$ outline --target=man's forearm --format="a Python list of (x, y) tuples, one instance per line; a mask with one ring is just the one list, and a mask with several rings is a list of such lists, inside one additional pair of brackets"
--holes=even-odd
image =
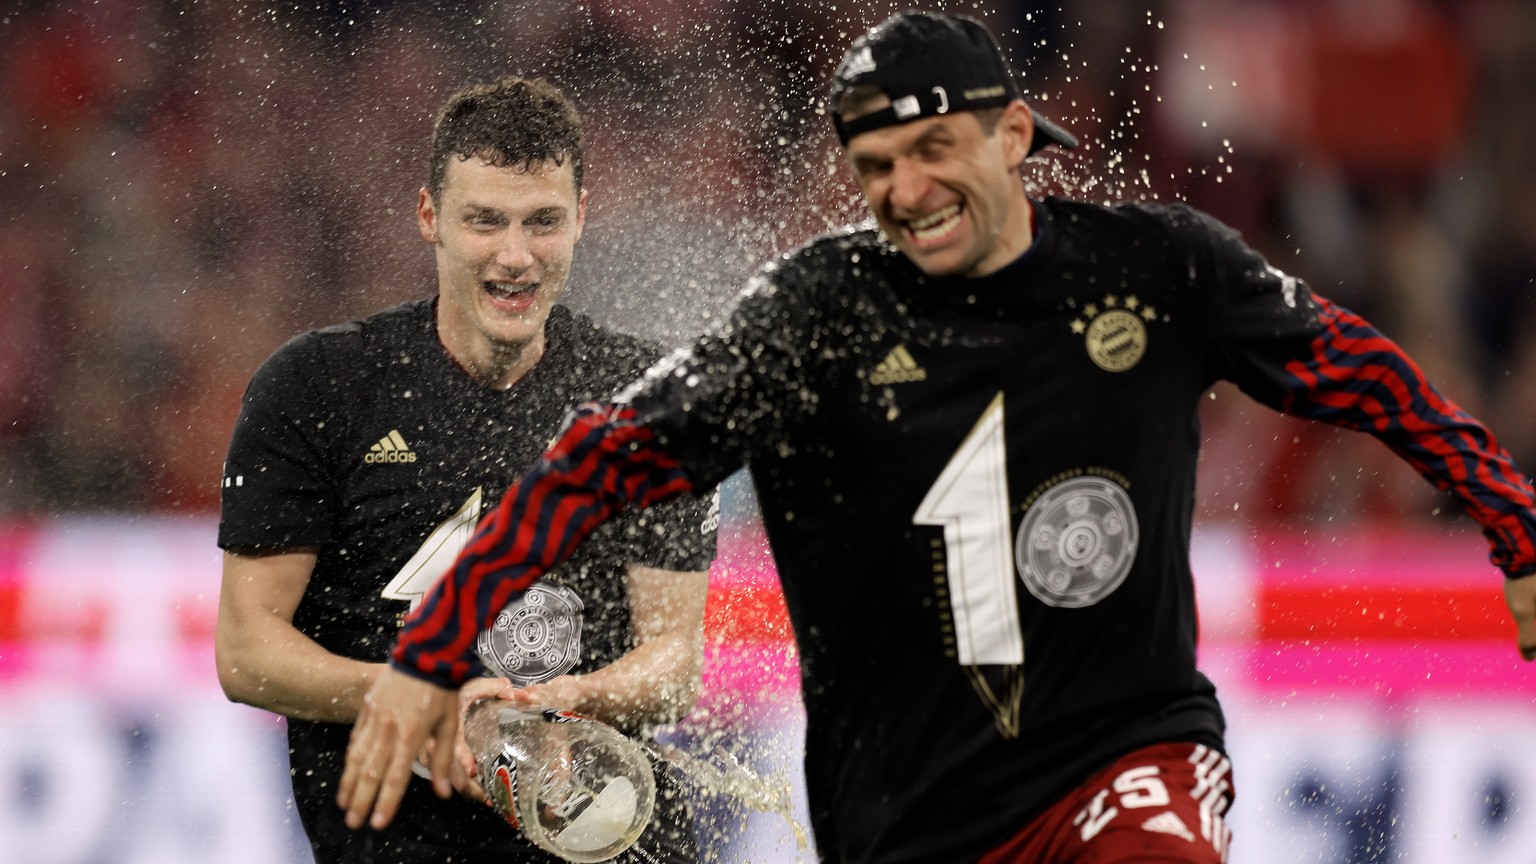
[(682, 718), (698, 700), (701, 684), (701, 665), (698, 650), (682, 638), (667, 638), (644, 643), (604, 668), (582, 676), (569, 676), (549, 683), (554, 686), (548, 696), (551, 704), (560, 704), (618, 727), (628, 729), (674, 722)]
[(248, 634), (230, 642), (245, 643), (220, 645), (218, 656), (221, 683), (230, 699), (292, 718), (322, 722), (350, 723), (355, 720), (363, 697), (383, 667), (382, 663), (369, 663), (333, 654), (285, 623), (274, 622), (259, 635)]
[(1293, 361), (1285, 367), (1293, 382), (1284, 406), (1287, 413), (1373, 434), (1438, 487), (1454, 496), (1463, 510), (1482, 525), (1492, 545), (1491, 561), (1511, 574), (1527, 573), (1536, 568), (1536, 492), (1486, 426), (1440, 394), (1410, 357), (1360, 317), (1318, 297), (1325, 332), (1314, 342), (1311, 356)]
[(215, 658), (219, 682), (230, 699), (294, 718), (327, 722), (352, 722), (360, 708), (362, 698), (384, 666), (351, 659), (332, 653), (295, 627), (291, 618), (305, 595), (317, 557), (317, 550), (305, 548), (269, 552), (229, 551), (225, 552), (215, 642)]

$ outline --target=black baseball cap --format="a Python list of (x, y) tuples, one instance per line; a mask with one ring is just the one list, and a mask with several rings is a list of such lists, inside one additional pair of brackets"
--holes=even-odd
[[(857, 134), (948, 112), (1005, 106), (1021, 96), (995, 39), (981, 22), (971, 17), (951, 14), (908, 11), (895, 15), (857, 39), (845, 54), (834, 73), (830, 94), (830, 107), (840, 141), (844, 146)], [(870, 85), (887, 95), (892, 102), (886, 108), (845, 121), (838, 110), (841, 99), (853, 86)], [(1076, 138), (1032, 109), (1035, 128), (1030, 154), (1054, 143), (1067, 149), (1077, 146)]]

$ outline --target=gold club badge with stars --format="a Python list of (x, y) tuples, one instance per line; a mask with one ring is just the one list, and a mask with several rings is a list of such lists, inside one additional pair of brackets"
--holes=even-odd
[(1106, 371), (1121, 372), (1133, 367), (1144, 356), (1149, 337), (1144, 321), (1154, 321), (1158, 315), (1152, 305), (1142, 304), (1133, 294), (1122, 299), (1110, 293), (1103, 298), (1102, 305), (1090, 303), (1083, 308), (1082, 314), (1072, 320), (1070, 326), (1074, 334), (1084, 335), (1086, 351), (1095, 364)]

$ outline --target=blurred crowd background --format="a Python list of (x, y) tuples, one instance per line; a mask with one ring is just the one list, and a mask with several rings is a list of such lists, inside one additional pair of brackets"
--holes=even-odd
[[(571, 304), (621, 328), (678, 342), (707, 324), (760, 260), (863, 214), (823, 109), (826, 77), (851, 38), (911, 1), (647, 0), (626, 3), (409, 0), (11, 0), (0, 6), (0, 515), (27, 517), (74, 511), (216, 512), (222, 455), (249, 374), (290, 335), (434, 292), (433, 257), (415, 231), (414, 200), (426, 173), (431, 118), (442, 99), (462, 84), (503, 74), (544, 75), (572, 92), (587, 118), (590, 214), (569, 296)], [(1528, 472), (1536, 462), (1536, 28), (1536, 5), (1522, 0), (1065, 0), (1047, 5), (1004, 0), (920, 4), (982, 16), (1002, 39), (1035, 106), (1084, 140), (1078, 153), (1041, 157), (1026, 173), (1038, 191), (1106, 201), (1185, 200), (1235, 226), (1274, 263), (1370, 319), (1409, 350), (1449, 395), (1491, 424)], [(1203, 518), (1347, 520), (1363, 514), (1407, 520), (1441, 518), (1444, 501), (1375, 441), (1283, 419), (1220, 387), (1202, 416), (1210, 439), (1201, 474)]]

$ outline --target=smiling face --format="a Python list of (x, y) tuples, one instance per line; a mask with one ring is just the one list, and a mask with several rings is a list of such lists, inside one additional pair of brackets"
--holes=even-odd
[(884, 127), (853, 136), (846, 152), (869, 208), (888, 237), (926, 274), (980, 276), (996, 271), (1022, 254), (1030, 243), (1030, 213), (1018, 170), (1025, 158), (1033, 127), (1028, 108), (1017, 100), (1001, 110), (994, 128), (987, 130), (991, 119), (967, 110)]
[(437, 201), (424, 188), (419, 195), (418, 220), (422, 236), (436, 247), (439, 295), (437, 322), (439, 336), (449, 352), (474, 378), (491, 386), (509, 387), (542, 357), (547, 317), (566, 286), (576, 243), (584, 225), (586, 194), (577, 192), (571, 160), (499, 166), (481, 158), (449, 159)]

